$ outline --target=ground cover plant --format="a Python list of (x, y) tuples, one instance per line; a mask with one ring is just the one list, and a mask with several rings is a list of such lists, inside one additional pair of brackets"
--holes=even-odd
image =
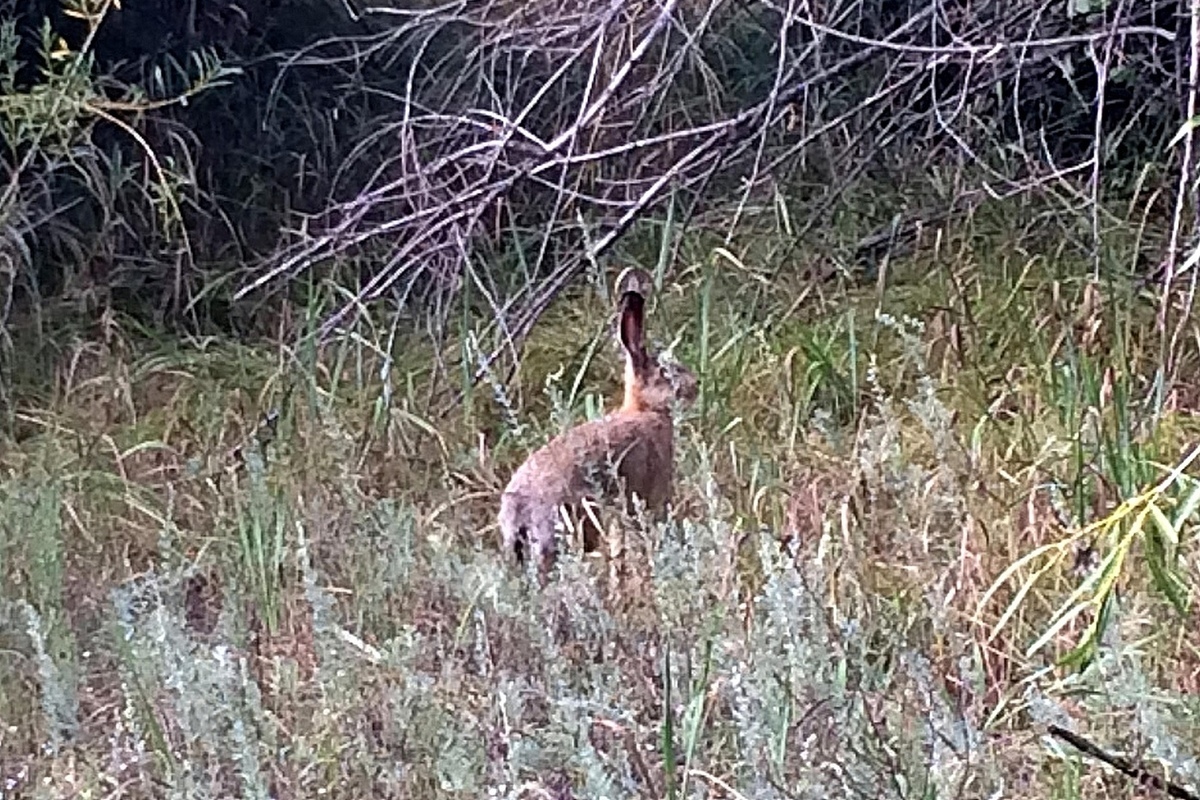
[[(1040, 737), (1037, 725), (1058, 721), (1118, 748), (1134, 748), (1194, 781), (1196, 639), (1171, 598), (1188, 595), (1193, 554), (1186, 525), (1156, 527), (1155, 518), (1185, 519), (1197, 493), (1188, 468), (1167, 479), (1196, 441), (1185, 399), (1165, 404), (1158, 425), (1112, 398), (1143, 392), (1154, 308), (1135, 297), (1095, 304), (1096, 321), (1076, 318), (1091, 283), (1073, 285), (1016, 261), (987, 284), (967, 289), (980, 328), (964, 328), (959, 346), (931, 330), (947, 285), (913, 284), (874, 316), (878, 295), (837, 293), (800, 315), (784, 315), (792, 288), (775, 286), (758, 322), (745, 318), (745, 298), (701, 260), (689, 290), (661, 300), (680, 358), (705, 363), (707, 405), (681, 422), (681, 512), (666, 527), (630, 537), (628, 576), (566, 556), (559, 578), (542, 594), (502, 564), (491, 526), (500, 475), (558, 424), (554, 412), (514, 413), (524, 430), (494, 426), (491, 396), (437, 419), (425, 394), (426, 354), (412, 346), (411, 385), (378, 410), (380, 347), (351, 335), (305, 353), (302, 331), (296, 343), (169, 342), (113, 319), (103, 337), (77, 339), (59, 358), (49, 397), (17, 413), (18, 433), (4, 448), (5, 762), (9, 790), (45, 796), (419, 796), (557, 793), (562, 796), (903, 796), (1081, 795), (1136, 791)], [(530, 342), (522, 385), (534, 396), (546, 385), (560, 416), (575, 375), (563, 372), (554, 347), (582, 325), (603, 329), (603, 304), (573, 296)], [(593, 402), (611, 402), (615, 356), (602, 352), (578, 382)], [(1103, 618), (1092, 653), (1079, 670), (1054, 665)], [(1083, 551), (1106, 562), (1123, 549), (1107, 599)], [(1135, 332), (1119, 362), (1108, 332), (1117, 324)], [(1080, 603), (1083, 613), (1052, 629), (1061, 603)], [(1117, 520), (1119, 480), (1138, 489)], [(1068, 331), (1100, 325), (1089, 351)], [(948, 281), (967, 246), (938, 268)], [(994, 588), (1002, 571), (1045, 548)], [(1006, 618), (1015, 591), (1040, 574)]]
[[(169, 24), (155, 9), (89, 2), (29, 11), (0, 5), (5, 169), (0, 327), (0, 797), (1129, 798), (1200, 793), (1200, 637), (1196, 614), (1200, 337), (1191, 289), (1194, 176), (1189, 112), (1162, 100), (1156, 68), (1186, 73), (1200, 11), (1180, 5), (1047, 11), (1046, 28), (1025, 29), (1032, 5), (957, 15), (850, 2), (821, 12), (767, 4), (504, 8), (299, 5), (306, 23), (284, 32), (262, 5), (213, 4), (172, 35), (103, 39), (118, 12)], [(621, 364), (612, 340), (612, 279), (630, 262), (654, 272), (651, 337), (698, 373), (701, 394), (678, 418), (676, 509), (662, 525), (610, 513), (615, 552), (587, 557), (568, 549), (544, 589), (504, 562), (494, 523), (500, 489), (522, 457), (555, 433), (618, 402)], [(985, 46), (1019, 30), (1031, 52), (1055, 40), (1044, 61)], [(1094, 70), (1068, 93), (1047, 77), (1067, 62)], [(974, 60), (994, 50), (1011, 59), (986, 76)], [(1137, 37), (1179, 42), (1161, 53)]]

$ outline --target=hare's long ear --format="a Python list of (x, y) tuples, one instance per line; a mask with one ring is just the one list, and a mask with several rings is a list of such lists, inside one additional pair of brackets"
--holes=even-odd
[(653, 365), (644, 345), (644, 297), (636, 291), (625, 291), (621, 298), (620, 305), (620, 340), (626, 352), (624, 376), (624, 394), (622, 411), (629, 413), (643, 411), (645, 405), (643, 395), (647, 375)]
[(645, 301), (643, 296), (635, 291), (626, 291), (621, 298), (620, 338), (632, 365), (636, 368), (642, 367), (648, 359), (644, 341), (644, 311)]

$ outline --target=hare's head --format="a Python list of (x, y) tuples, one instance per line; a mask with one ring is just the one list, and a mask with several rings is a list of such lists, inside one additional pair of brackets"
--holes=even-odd
[(695, 400), (698, 390), (696, 377), (689, 369), (674, 360), (652, 355), (645, 346), (644, 331), (645, 294), (649, 276), (639, 270), (631, 275), (628, 269), (617, 282), (620, 291), (620, 339), (625, 352), (625, 394), (622, 410), (627, 412), (648, 411), (659, 413), (669, 413), (676, 402), (687, 406)]

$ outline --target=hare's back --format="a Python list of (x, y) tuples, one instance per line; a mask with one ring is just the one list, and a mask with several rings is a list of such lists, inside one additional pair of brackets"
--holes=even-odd
[(611, 494), (614, 487), (604, 477), (615, 465), (617, 474), (624, 479), (628, 489), (638, 493), (649, 503), (660, 503), (668, 489), (673, 458), (673, 431), (670, 417), (652, 412), (617, 412), (569, 429), (529, 456), (513, 475), (505, 493), (519, 494), (531, 501), (546, 506), (575, 502), (587, 495), (593, 494), (599, 482), (603, 494)]

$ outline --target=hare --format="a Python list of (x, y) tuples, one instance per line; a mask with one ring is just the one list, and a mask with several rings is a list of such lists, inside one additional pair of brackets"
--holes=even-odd
[(645, 295), (651, 285), (649, 275), (638, 268), (627, 269), (618, 280), (620, 318), (619, 335), (625, 355), (624, 396), (621, 407), (599, 419), (571, 428), (530, 455), (513, 475), (501, 497), (498, 519), (505, 553), (523, 566), (532, 557), (544, 579), (556, 558), (555, 528), (562, 507), (583, 523), (584, 551), (596, 550), (600, 533), (594, 519), (583, 519), (583, 506), (597, 500), (624, 497), (627, 509), (632, 511), (634, 494), (657, 519), (663, 517), (673, 490), (674, 435), (673, 404), (691, 405), (697, 395), (697, 379), (691, 371), (676, 363), (664, 363), (649, 353), (644, 340)]

